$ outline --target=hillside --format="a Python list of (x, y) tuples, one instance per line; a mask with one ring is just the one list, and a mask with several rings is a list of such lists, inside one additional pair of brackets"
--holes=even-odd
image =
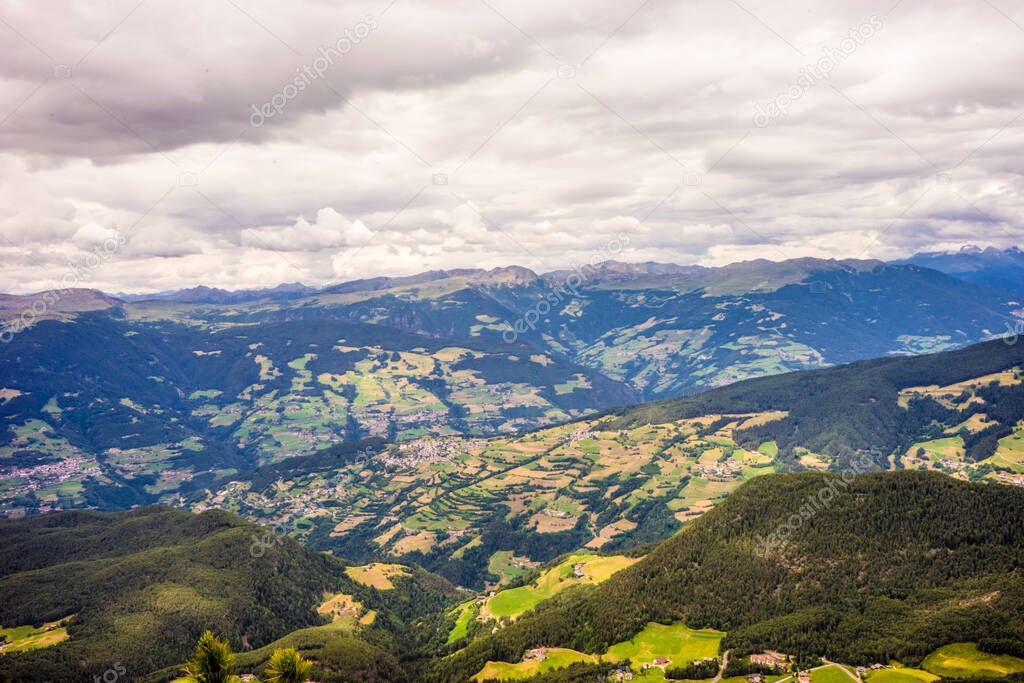
[[(599, 652), (640, 632), (649, 622), (668, 623), (684, 620), (688, 626), (728, 631), (721, 647), (739, 654), (772, 649), (802, 657), (819, 656), (855, 664), (900, 659), (915, 663), (942, 644), (996, 637), (1024, 643), (1024, 579), (1019, 572), (1024, 558), (1024, 489), (973, 484), (932, 473), (901, 472), (863, 475), (834, 483), (813, 474), (776, 475), (750, 481), (725, 502), (635, 564), (592, 589), (564, 592), (494, 636), (486, 636), (436, 664), (436, 680), (464, 681), (490, 661), (518, 662), (527, 649), (538, 646), (571, 648), (584, 652)], [(791, 524), (785, 543), (764, 543), (787, 524)]]
[[(423, 614), (440, 609), (451, 597), (451, 587), (418, 571), (403, 581), (402, 588), (386, 595), (349, 577), (344, 562), (306, 550), (297, 544), (224, 512), (209, 512), (198, 515), (166, 508), (148, 508), (126, 513), (63, 512), (20, 521), (0, 522), (0, 623), (9, 627), (68, 619), (66, 640), (42, 649), (0, 655), (0, 675), (21, 681), (72, 680), (101, 675), (118, 661), (124, 663), (134, 677), (182, 662), (204, 629), (212, 629), (230, 640), (237, 649), (260, 648), (295, 630), (330, 623), (330, 617), (317, 613), (327, 595), (344, 593), (375, 614), (372, 627), (389, 638)], [(357, 625), (337, 623), (319, 639), (322, 644), (341, 636), (351, 639)]]
[(1011, 337), (948, 352), (914, 357), (868, 360), (834, 368), (807, 371), (751, 380), (694, 396), (651, 403), (610, 413), (609, 428), (624, 428), (642, 424), (655, 424), (721, 412), (787, 411), (787, 416), (749, 431), (748, 439), (775, 440), (785, 456), (796, 457), (801, 450), (826, 455), (832, 463), (844, 464), (858, 451), (874, 450), (877, 464), (884, 467), (894, 453), (899, 454), (929, 434), (939, 437), (963, 432), (966, 450), (960, 456), (975, 463), (995, 454), (1000, 440), (1013, 434), (1024, 415), (1024, 397), (1019, 376), (1001, 374), (1024, 365), (1024, 346)]
[[(407, 277), (359, 280), (316, 290), (298, 285), (238, 292), (200, 288), (124, 301), (83, 289), (60, 294), (42, 316), (20, 316), (32, 297), (5, 298), (8, 313), (21, 322), (0, 350), (0, 478), (0, 502), (7, 516), (94, 506), (112, 510), (158, 501), (179, 502), (221, 481), (343, 442), (355, 445), (366, 439), (406, 442), (425, 437), (487, 437), (538, 429), (641, 400), (684, 395), (746, 379), (874, 357), (956, 348), (1015, 326), (1013, 298), (918, 266), (894, 266), (875, 261), (797, 259), (778, 263), (761, 260), (715, 268), (608, 262), (541, 276), (520, 267), (435, 271)], [(855, 443), (866, 431), (854, 424), (848, 433), (823, 436), (799, 445), (826, 454)], [(795, 440), (778, 439), (787, 456)]]
[(368, 438), (405, 439), (426, 435), (491, 435), (561, 422), (599, 409), (634, 401), (631, 389), (548, 354), (488, 339), (438, 339), (374, 325), (344, 321), (298, 320), (260, 324), (196, 326), (170, 322), (136, 323), (100, 313), (81, 315), (73, 324), (46, 320), (15, 336), (0, 352), (0, 476), (9, 478), (0, 488), (2, 507), (35, 512), (88, 505), (115, 508), (151, 502), (164, 495), (207, 485), (210, 480), (342, 442)]
[(366, 444), (361, 454), (331, 450), (266, 467), (241, 481), (229, 478), (191, 496), (189, 505), (229, 509), (263, 523), (282, 525), (310, 545), (362, 562), (382, 553), (426, 566), (457, 584), (476, 588), (513, 581), (525, 571), (579, 548), (617, 552), (662, 539), (707, 512), (746, 481), (779, 471), (901, 469), (940, 471), (961, 479), (1024, 484), (1024, 346), (998, 340), (960, 350), (920, 357), (883, 359), (746, 381), (697, 396), (656, 402), (522, 434), (484, 439), (417, 439), (398, 445)]

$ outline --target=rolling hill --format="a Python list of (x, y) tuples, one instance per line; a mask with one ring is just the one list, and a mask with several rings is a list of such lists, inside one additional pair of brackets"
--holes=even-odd
[(330, 450), (266, 467), (241, 480), (231, 477), (189, 497), (189, 506), (226, 508), (263, 523), (281, 525), (309, 545), (360, 561), (384, 554), (420, 564), (458, 584), (477, 588), (511, 581), (541, 563), (580, 548), (619, 552), (662, 539), (707, 512), (746, 481), (784, 470), (865, 471), (881, 469), (934, 470), (965, 480), (1024, 484), (1024, 345), (998, 340), (955, 351), (917, 357), (880, 359), (747, 381), (694, 396), (649, 403), (519, 435), (484, 439), (428, 438), (397, 444), (367, 444), (360, 450)]
[[(442, 608), (455, 594), (449, 585), (420, 571), (406, 573), (391, 592), (376, 590), (352, 577), (347, 565), (331, 557), (309, 551), (289, 540), (223, 512), (190, 513), (156, 506), (126, 513), (62, 512), (20, 521), (0, 522), (0, 623), (6, 626), (37, 625), (67, 618), (66, 639), (47, 648), (0, 654), (0, 675), (19, 681), (74, 680), (101, 675), (120, 661), (134, 678), (182, 663), (202, 631), (212, 629), (230, 640), (237, 649), (260, 648), (294, 632), (302, 633), (302, 650), (318, 651), (339, 638), (342, 646), (375, 651), (380, 645), (351, 644), (361, 630), (383, 645), (422, 615)], [(327, 596), (344, 594), (357, 608), (342, 614), (319, 611)], [(259, 650), (254, 650), (252, 665), (259, 663)], [(373, 609), (373, 618), (356, 620)]]

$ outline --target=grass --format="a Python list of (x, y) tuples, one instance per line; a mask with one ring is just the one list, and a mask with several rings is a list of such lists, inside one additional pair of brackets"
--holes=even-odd
[(812, 683), (853, 683), (853, 679), (848, 673), (838, 666), (833, 665), (818, 669), (812, 670), (811, 675)]
[(39, 628), (29, 625), (10, 628), (0, 628), (0, 640), (6, 639), (6, 644), (0, 647), (0, 654), (15, 652), (21, 652), (49, 647), (66, 640), (70, 637), (64, 624), (68, 621), (70, 617), (57, 621), (48, 623)]
[(600, 661), (617, 662), (631, 658), (631, 665), (639, 675), (635, 680), (664, 680), (663, 670), (655, 669), (644, 672), (641, 667), (643, 663), (651, 661), (660, 656), (671, 660), (670, 666), (682, 666), (692, 661), (717, 657), (721, 641), (726, 634), (718, 631), (689, 629), (681, 621), (671, 625), (651, 624), (629, 641), (612, 645), (604, 655), (588, 655), (577, 651), (557, 648), (549, 649), (547, 659), (543, 662), (534, 661), (513, 663), (489, 661), (473, 678), (474, 682), (489, 679), (505, 680), (530, 678), (547, 671), (565, 667), (577, 662), (596, 663)]
[(326, 600), (317, 609), (318, 614), (330, 617), (333, 623), (346, 620), (354, 621), (363, 611), (362, 605), (350, 595), (344, 594), (328, 595)]
[(479, 606), (475, 600), (462, 604), (451, 613), (458, 612), (455, 624), (447, 640), (448, 645), (468, 636), (467, 635), (469, 625), (479, 612)]
[(926, 671), (909, 668), (898, 667), (891, 669), (883, 669), (876, 671), (872, 671), (866, 674), (865, 679), (870, 683), (930, 683), (939, 679), (939, 677)]
[(1014, 673), (1024, 672), (1024, 659), (1003, 655), (996, 655), (980, 652), (974, 643), (955, 643), (940, 648), (928, 656), (922, 663), (922, 668), (931, 673), (943, 677), (995, 677), (1004, 676)]
[(726, 633), (720, 631), (691, 629), (681, 622), (670, 625), (652, 623), (630, 640), (610, 647), (606, 654), (607, 659), (614, 662), (630, 658), (634, 667), (638, 668), (645, 662), (649, 662), (660, 656), (669, 659), (672, 666), (684, 666), (690, 662), (707, 658), (717, 658), (721, 641)]
[(513, 551), (497, 551), (491, 556), (488, 566), (488, 571), (501, 577), (501, 583), (507, 583), (527, 576), (530, 572), (531, 568), (527, 566), (517, 566), (516, 562), (521, 562), (514, 555)]
[(348, 576), (359, 583), (381, 590), (389, 590), (395, 587), (391, 579), (396, 577), (409, 575), (409, 569), (403, 565), (376, 563), (362, 566), (356, 566), (345, 568)]
[[(541, 602), (572, 586), (584, 584), (594, 584), (602, 582), (618, 571), (636, 563), (639, 558), (630, 558), (622, 556), (614, 556), (604, 557), (586, 554), (576, 554), (543, 573), (532, 583), (526, 586), (501, 591), (488, 601), (488, 611), (495, 617), (515, 618), (532, 609)], [(578, 580), (574, 576), (574, 565), (580, 562), (586, 562), (583, 568), (584, 578)]]
[(552, 648), (547, 650), (547, 658), (543, 661), (535, 661), (521, 662), (513, 664), (504, 662), (488, 662), (484, 667), (472, 680), (481, 681), (490, 679), (505, 680), (510, 680), (531, 678), (545, 672), (566, 667), (577, 662), (597, 663), (598, 659), (595, 655), (588, 655), (574, 650), (559, 648)]

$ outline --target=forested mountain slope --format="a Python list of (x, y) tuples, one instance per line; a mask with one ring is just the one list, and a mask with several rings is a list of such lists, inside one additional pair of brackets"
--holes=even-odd
[[(129, 667), (132, 678), (182, 662), (204, 630), (211, 629), (228, 638), (239, 649), (264, 646), (296, 629), (330, 624), (330, 618), (316, 612), (330, 594), (344, 594), (375, 614), (375, 628), (388, 639), (421, 615), (442, 608), (454, 593), (447, 583), (418, 571), (403, 574), (401, 589), (388, 596), (353, 579), (345, 564), (329, 556), (308, 551), (294, 542), (223, 512), (208, 512), (198, 515), (167, 508), (153, 507), (125, 513), (64, 512), (18, 521), (0, 522), (0, 624), (9, 627), (66, 620), (67, 639), (44, 649), (0, 655), (0, 675), (19, 681), (72, 680), (101, 675), (119, 661)], [(353, 629), (339, 623), (335, 635), (349, 637)]]
[(998, 340), (961, 350), (919, 357), (884, 359), (747, 381), (700, 395), (651, 403), (515, 436), (484, 439), (421, 439), (399, 444), (366, 444), (363, 449), (332, 449), (313, 456), (295, 458), (261, 469), (242, 482), (230, 477), (193, 496), (187, 504), (231, 509), (265, 523), (282, 525), (311, 545), (360, 561), (383, 553), (423, 565), (460, 585), (482, 588), (579, 548), (621, 551), (664, 538), (716, 505), (745, 481), (778, 471), (903, 469), (940, 471), (964, 480), (1024, 484), (1024, 345)]
[(562, 646), (595, 653), (632, 636), (652, 621), (666, 623), (684, 620), (690, 627), (709, 627), (729, 632), (721, 646), (738, 654), (773, 649), (804, 657), (814, 655), (851, 663), (920, 658), (942, 644), (994, 637), (1024, 642), (1024, 490), (1013, 487), (972, 484), (933, 473), (901, 472), (868, 474), (846, 479), (812, 474), (776, 475), (752, 480), (715, 509), (629, 567), (594, 589), (563, 592), (514, 624), (436, 663), (435, 679), (460, 682), (480, 670), (487, 660), (517, 662), (528, 648)]

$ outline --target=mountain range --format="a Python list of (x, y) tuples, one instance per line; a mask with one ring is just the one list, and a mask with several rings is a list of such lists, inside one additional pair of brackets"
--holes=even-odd
[[(309, 660), (319, 681), (684, 680), (743, 682), (750, 673), (778, 683), (809, 669), (810, 683), (915, 683), (1024, 674), (1024, 557), (1024, 346), (1013, 332), (1021, 309), (1013, 294), (915, 265), (801, 259), (782, 263), (750, 262), (719, 269), (614, 264), (542, 277), (520, 268), (435, 273), (220, 303), (162, 300), (128, 301), (88, 290), (3, 300), (8, 322), (25, 322), (0, 348), (0, 511), (12, 520), (0, 521), (0, 682), (121, 678), (158, 683), (174, 680), (199, 635), (210, 628), (237, 650), (237, 674), (260, 675), (276, 652), (290, 647)], [(761, 664), (777, 654), (785, 672)]]
[(218, 480), (344, 442), (356, 444), (365, 439), (404, 442), (424, 437), (487, 436), (541, 428), (638, 401), (685, 395), (747, 379), (877, 357), (955, 348), (1015, 330), (1023, 310), (1014, 296), (915, 265), (800, 259), (784, 262), (754, 261), (718, 268), (611, 262), (539, 276), (526, 269), (437, 271), (409, 277), (362, 280), (316, 290), (292, 284), (266, 292), (230, 293), (196, 290), (139, 301), (124, 301), (88, 289), (0, 299), (8, 339), (0, 347), (0, 495), (6, 515), (86, 506), (121, 507), (191, 495)]

